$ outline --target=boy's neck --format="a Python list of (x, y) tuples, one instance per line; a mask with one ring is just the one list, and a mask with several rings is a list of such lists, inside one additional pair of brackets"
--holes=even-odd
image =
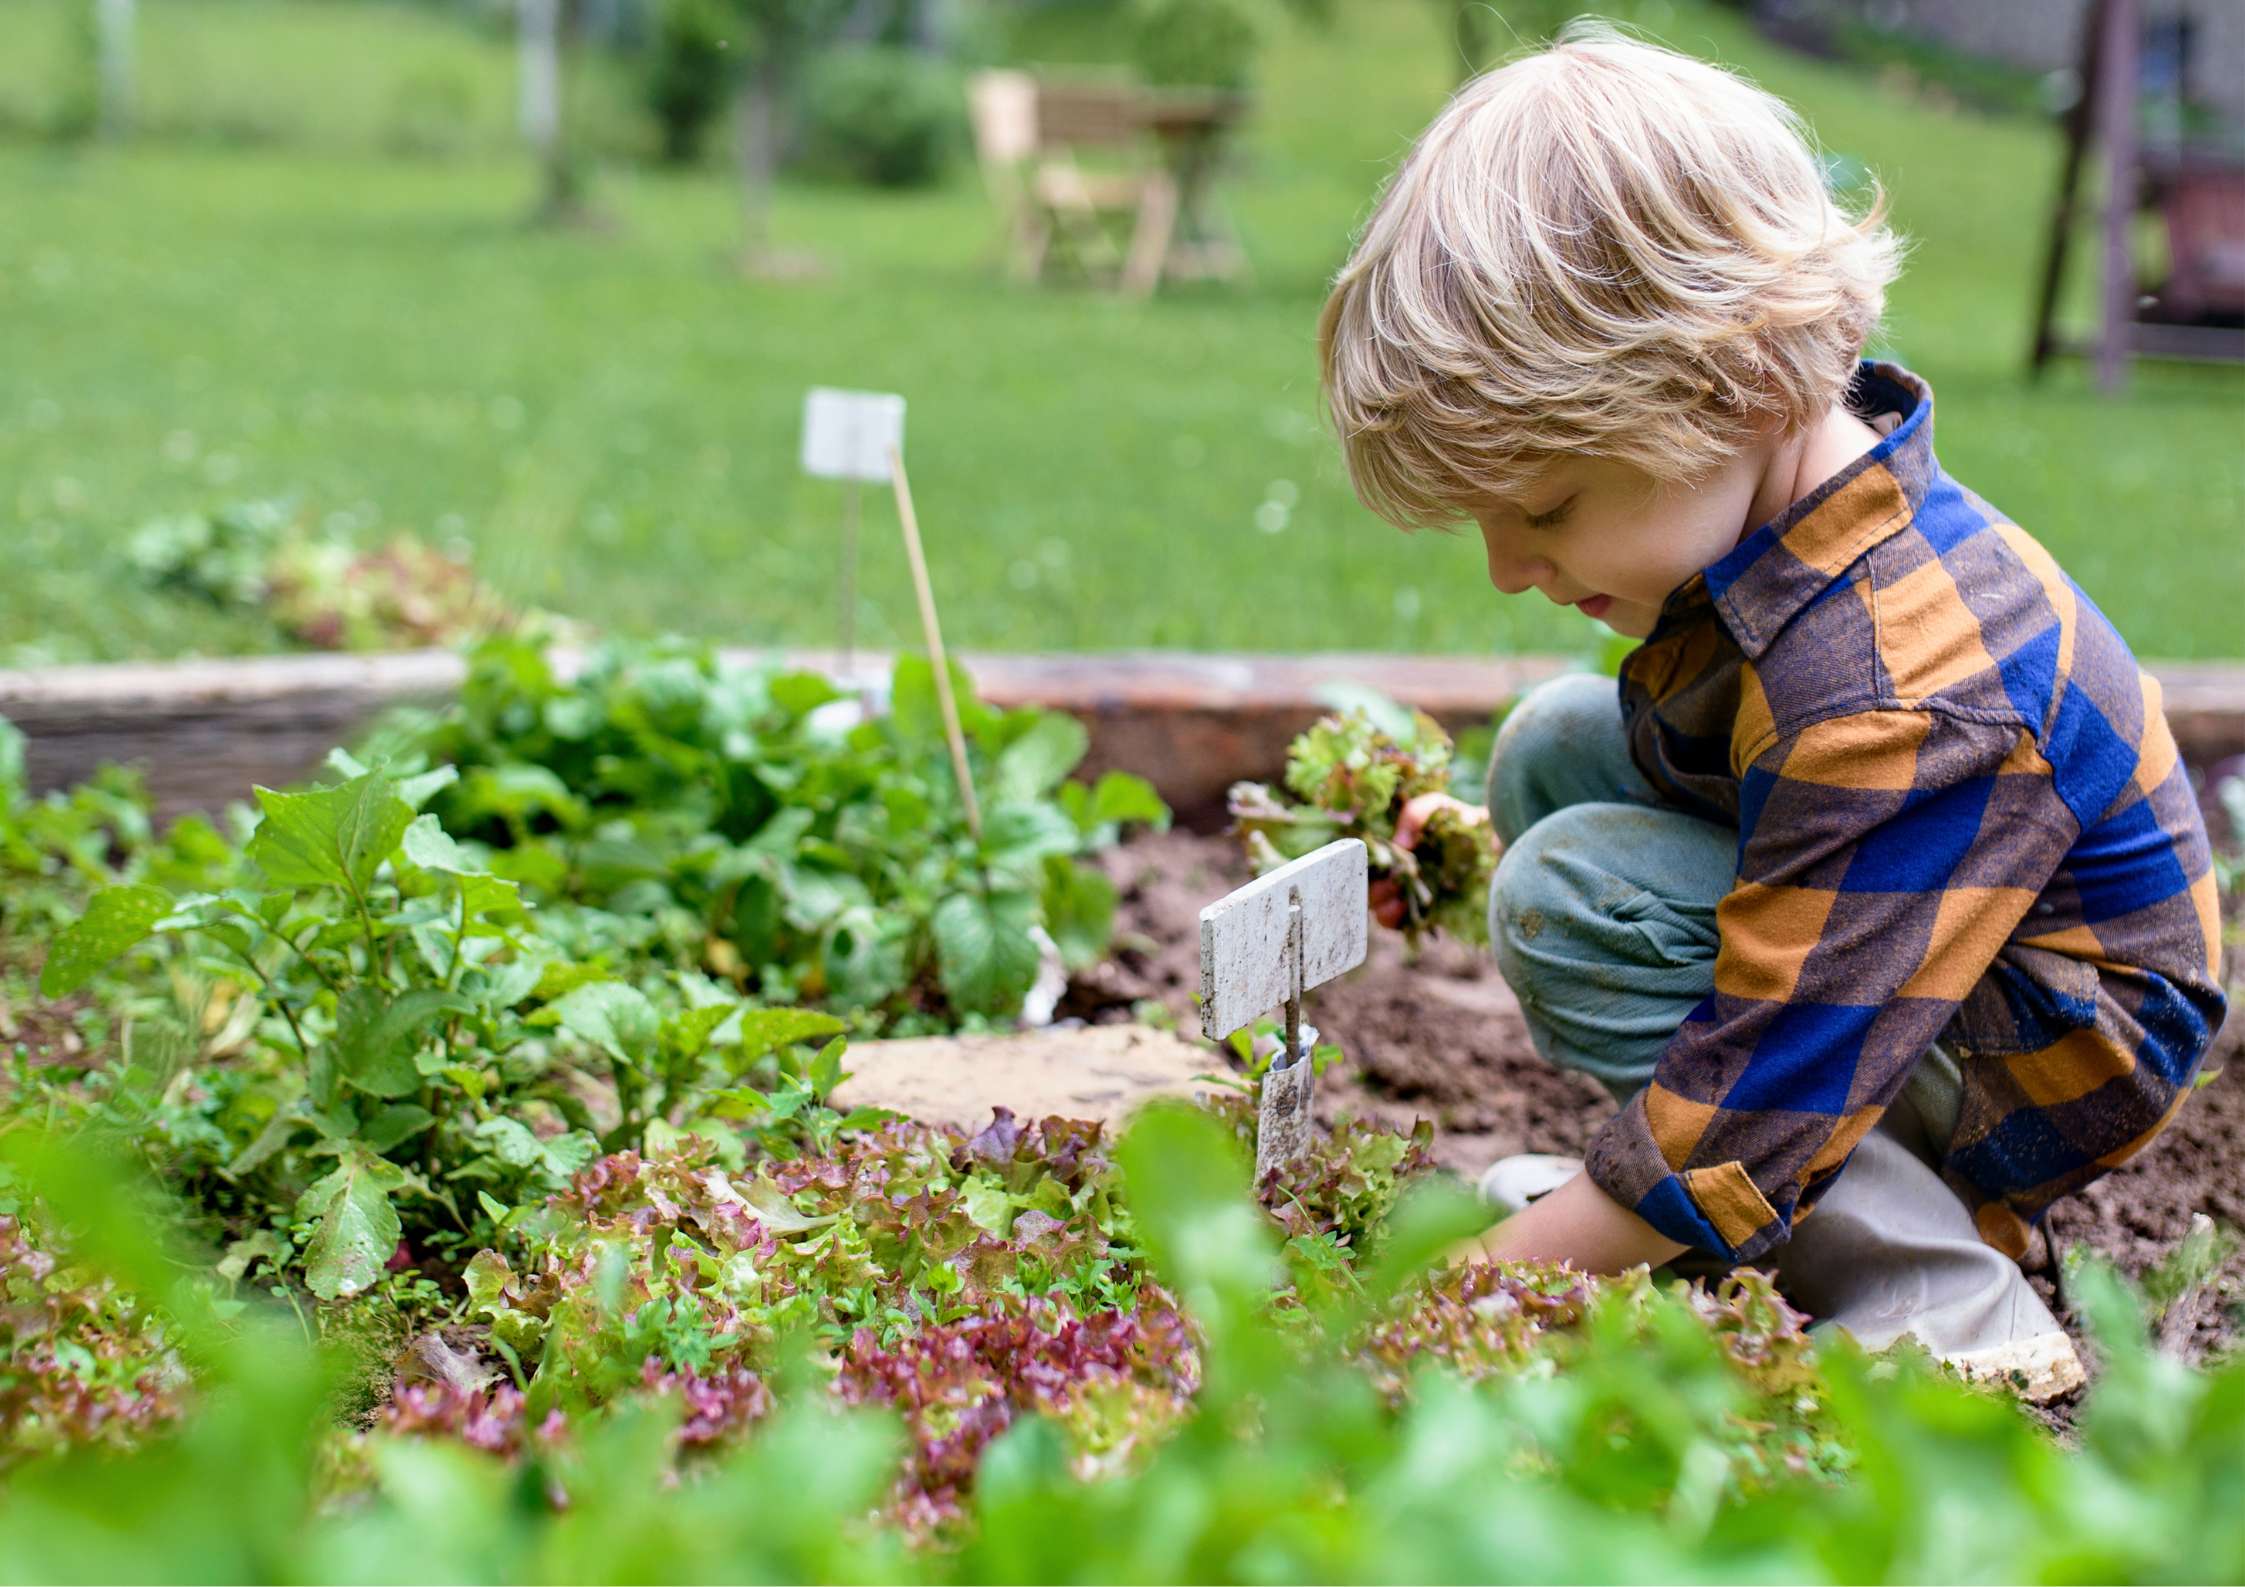
[(1741, 539), (1801, 501), (1880, 441), (1880, 436), (1869, 425), (1842, 406), (1834, 406), (1813, 426), (1779, 439), (1764, 469), (1740, 535)]

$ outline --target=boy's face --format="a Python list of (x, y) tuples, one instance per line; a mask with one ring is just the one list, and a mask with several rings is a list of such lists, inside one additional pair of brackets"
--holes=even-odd
[(1684, 486), (1661, 482), (1627, 465), (1591, 457), (1555, 459), (1515, 496), (1481, 505), (1473, 514), (1485, 541), (1490, 582), (1505, 595), (1535, 590), (1558, 605), (1573, 605), (1622, 634), (1641, 638), (1650, 634), (1668, 594), (1733, 548), (1756, 523), (1774, 448), (1754, 447), (1740, 453), (1711, 475)]

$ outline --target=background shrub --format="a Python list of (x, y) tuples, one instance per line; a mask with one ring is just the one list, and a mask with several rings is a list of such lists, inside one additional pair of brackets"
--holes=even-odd
[(1203, 88), (1236, 91), (1246, 88), (1259, 40), (1254, 23), (1233, 0), (1143, 0), (1137, 8), (1133, 42), (1133, 63), (1146, 83), (1158, 87)]
[(838, 48), (813, 62), (804, 82), (801, 103), (802, 164), (814, 172), (886, 187), (922, 186), (936, 181), (960, 137), (963, 118), (959, 88), (953, 74), (941, 64), (909, 51), (885, 45)]
[(735, 57), (728, 44), (742, 30), (739, 19), (722, 0), (660, 0), (646, 58), (644, 99), (657, 125), (661, 157), (668, 163), (687, 164), (700, 158), (712, 126), (720, 119), (729, 96)]

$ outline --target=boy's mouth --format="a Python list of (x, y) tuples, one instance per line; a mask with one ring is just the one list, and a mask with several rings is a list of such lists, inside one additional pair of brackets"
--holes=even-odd
[(1603, 594), (1598, 594), (1571, 603), (1579, 610), (1592, 619), (1602, 619), (1613, 604), (1613, 597)]

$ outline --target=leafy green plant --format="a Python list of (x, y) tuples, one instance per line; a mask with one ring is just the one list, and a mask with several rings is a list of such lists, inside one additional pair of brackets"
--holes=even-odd
[(657, 0), (653, 35), (647, 50), (642, 92), (659, 130), (662, 159), (675, 164), (690, 164), (700, 158), (710, 129), (722, 115), (731, 93), (734, 68), (727, 41), (742, 25), (724, 0)]
[[(1137, 778), (1066, 783), (1084, 736), (1069, 718), (968, 706), (988, 822), (978, 844), (958, 812), (926, 667), (900, 664), (891, 716), (852, 725), (813, 720), (835, 692), (813, 676), (728, 667), (675, 647), (611, 653), (565, 687), (533, 646), (508, 641), (485, 650), (459, 713), (418, 731), (405, 771), (371, 770), (338, 751), (333, 786), (258, 793), (234, 840), (192, 819), (157, 841), (138, 784), (120, 776), (37, 801), (22, 792), (20, 736), (0, 734), (0, 867), (22, 954), (47, 935), (36, 1016), (45, 1048), (18, 1050), (0, 1100), (64, 1124), (126, 1132), (198, 1204), (238, 1279), (426, 1311), (475, 1247), (607, 1152), (704, 1142), (730, 1166), (825, 1152), (886, 1115), (830, 1108), (850, 1020), (825, 1011), (753, 1005), (817, 996), (863, 1025), (1005, 1016), (1048, 964), (1085, 964), (1105, 947), (1115, 894), (1077, 855), (1166, 812)], [(466, 763), (417, 771), (435, 749)], [(118, 963), (152, 938), (162, 951)]]
[(361, 650), (455, 643), (521, 620), (520, 614), (477, 580), (464, 557), (447, 554), (410, 533), (396, 533), (372, 550), (362, 550), (334, 529), (308, 527), (293, 506), (269, 499), (152, 520), (133, 533), (127, 556), (140, 576), (153, 587), (197, 597), (223, 608), (263, 614), (291, 641), (317, 649)]
[(1233, 0), (1138, 0), (1134, 6), (1132, 40), (1135, 66), (1143, 80), (1156, 87), (1240, 90), (1248, 85), (1260, 36), (1252, 18)]
[(40, 939), (74, 919), (94, 890), (120, 882), (148, 880), (175, 887), (213, 886), (235, 864), (235, 846), (208, 821), (193, 815), (177, 820), (159, 836), (144, 780), (132, 769), (107, 765), (81, 784), (35, 796), (28, 791), (24, 735), (4, 718), (0, 718), (0, 971), (20, 956), (35, 953)]
[[(652, 1158), (626, 1152), (603, 1160), (468, 1266), (471, 1311), (511, 1378), (466, 1366), (436, 1385), (405, 1390), (380, 1420), (387, 1433), (454, 1439), (518, 1460), (653, 1393), (683, 1402), (677, 1458), (696, 1462), (736, 1442), (772, 1410), (770, 1388), (798, 1335), (837, 1353), (836, 1397), (902, 1411), (910, 1446), (891, 1490), (890, 1516), (915, 1531), (959, 1540), (986, 1446), (1032, 1414), (1059, 1428), (1074, 1477), (1109, 1476), (1137, 1469), (1198, 1416), (1206, 1339), (1146, 1269), (1146, 1243), (1125, 1206), (1098, 1127), (1052, 1119), (1024, 1128), (1002, 1110), (974, 1137), (899, 1123), (820, 1156), (767, 1165), (748, 1179), (727, 1174), (703, 1141)], [(1419, 1204), (1387, 1228), (1392, 1189), (1380, 1213), (1393, 1249), (1323, 1231), (1287, 1238), (1289, 1288), (1273, 1265), (1256, 1314), (1298, 1364), (1366, 1378), (1393, 1404), (1408, 1402), (1408, 1374), (1424, 1354), (1477, 1381), (1567, 1358), (1577, 1334), (1610, 1311), (1632, 1339), (1675, 1321), (1642, 1279), (1613, 1289), (1565, 1272), (1481, 1269), (1422, 1282), (1415, 1275), (1459, 1209)], [(1758, 1277), (1688, 1304), (1755, 1414), (1719, 1446), (1722, 1461), (1743, 1471), (1809, 1469), (1800, 1425), (1818, 1401), (1800, 1321)], [(1365, 1185), (1420, 1173), (1383, 1148), (1420, 1143), (1357, 1127), (1334, 1138), (1323, 1161), (1291, 1166), (1263, 1189), (1265, 1248), (1300, 1227), (1300, 1211), (1334, 1183)], [(1304, 1282), (1321, 1266), (1340, 1282)], [(1195, 1146), (1175, 1164), (1190, 1175)]]
[[(2131, 1287), (2092, 1264), (2070, 1274), (2104, 1361), (2066, 1446), (2000, 1397), (1962, 1386), (1918, 1361), (1811, 1342), (1762, 1282), (1747, 1276), (1713, 1291), (1591, 1281), (1556, 1270), (1479, 1267), (1420, 1277), (1465, 1215), (1437, 1196), (1406, 1199), (1351, 1287), (1316, 1297), (1285, 1289), (1282, 1232), (1252, 1210), (1246, 1159), (1220, 1120), (1165, 1108), (1145, 1114), (1121, 1141), (1110, 1217), (1144, 1256), (1137, 1312), (998, 1293), (968, 1319), (897, 1318), (850, 1333), (832, 1377), (777, 1345), (758, 1371), (695, 1325), (633, 1297), (650, 1252), (698, 1280), (682, 1294), (740, 1294), (766, 1251), (801, 1245), (811, 1270), (834, 1259), (819, 1239), (845, 1222), (760, 1235), (707, 1186), (708, 1164), (630, 1165), (565, 1203), (629, 1244), (630, 1278), (575, 1277), (575, 1300), (666, 1351), (603, 1402), (542, 1400), (539, 1385), (564, 1357), (549, 1349), (528, 1385), (456, 1375), (407, 1387), (369, 1432), (328, 1426), (317, 1365), (295, 1333), (253, 1310), (224, 1321), (148, 1219), (108, 1211), (141, 1204), (76, 1154), (18, 1140), (9, 1154), (77, 1242), (76, 1259), (177, 1323), (198, 1380), (194, 1406), (126, 1450), (57, 1449), (23, 1460), (0, 1484), (0, 1578), (457, 1579), (1137, 1580), (1877, 1580), (2234, 1579), (2245, 1562), (2245, 1361), (2195, 1372), (2150, 1348)], [(838, 1160), (781, 1194), (843, 1209), (888, 1199)], [(919, 1173), (971, 1180), (1020, 1155), (989, 1142), (970, 1168), (910, 1131), (894, 1138)], [(713, 1224), (750, 1241), (720, 1258)], [(915, 1524), (941, 1546), (907, 1549)]]
[(1087, 747), (1083, 727), (1062, 714), (989, 708), (954, 676), (985, 823), (979, 843), (969, 830), (948, 762), (929, 663), (913, 656), (897, 661), (887, 714), (863, 718), (835, 685), (818, 675), (727, 663), (705, 648), (674, 643), (603, 647), (566, 682), (535, 643), (501, 638), (478, 649), (458, 710), (401, 738), (409, 752), (462, 772), (432, 803), (449, 829), (494, 844), (493, 870), (521, 882), (533, 898), (634, 922), (544, 910), (550, 933), (582, 928), (588, 954), (629, 946), (775, 1002), (809, 1002), (890, 1024), (951, 1026), (970, 1016), (1013, 1017), (1047, 958), (1082, 969), (1106, 951), (1116, 892), (1082, 857), (1115, 842), (1126, 823), (1166, 824), (1169, 813), (1143, 779), (1111, 771), (1089, 786), (1067, 779)]
[(94, 1445), (127, 1448), (179, 1413), (186, 1375), (160, 1326), (127, 1292), (105, 1276), (60, 1262), (25, 1230), (19, 1213), (0, 1213), (0, 1470), (37, 1451)]
[(115, 880), (118, 863), (146, 845), (152, 837), (147, 803), (137, 776), (111, 768), (69, 791), (35, 799), (24, 790), (22, 733), (0, 718), (0, 884), (0, 928), (19, 931), (54, 923), (89, 890)]
[[(2068, 1449), (2000, 1397), (1812, 1335), (1760, 1274), (1701, 1288), (1531, 1266), (1433, 1266), (1484, 1215), (1429, 1171), (1428, 1137), (1346, 1123), (1258, 1186), (1248, 1182), (1256, 1113), (1245, 1097), (1145, 1114), (1116, 1145), (1097, 1125), (998, 1114), (971, 1135), (834, 1107), (850, 1024), (840, 1012), (749, 1005), (740, 989), (809, 972), (780, 963), (712, 977), (713, 905), (693, 882), (781, 823), (787, 858), (839, 889), (853, 808), (931, 810), (949, 785), (927, 674), (899, 674), (900, 725), (810, 719), (833, 702), (805, 685), (690, 663), (537, 694), (482, 679), (495, 742), (550, 735), (552, 762), (507, 756), (406, 773), (338, 757), (332, 786), (260, 795), (241, 837), (154, 838), (130, 783), (33, 800), (0, 733), (0, 851), (28, 940), (53, 932), (43, 980), (91, 1022), (82, 1062), (15, 1060), (0, 1109), (0, 1581), (210, 1575), (249, 1579), (781, 1576), (815, 1580), (1423, 1578), (2230, 1579), (2245, 1568), (2245, 1361), (2195, 1373), (2148, 1344), (2143, 1294), (2091, 1263), (2066, 1273), (2104, 1362)], [(974, 706), (977, 782), (1046, 803), (1082, 837), (1134, 792), (1066, 784), (1068, 729)], [(1336, 734), (1293, 792), (1389, 801), (1418, 773)], [(977, 899), (1050, 872), (1006, 869), (958, 830), (920, 861)], [(2220, 1257), (2208, 1232), (2147, 1281), (2153, 1308), (2175, 1305)]]
[[(643, 1396), (652, 1385), (683, 1393), (712, 1431), (743, 1427), (764, 1409), (763, 1386), (784, 1369), (789, 1339), (804, 1337), (838, 1356), (834, 1392), (847, 1403), (892, 1405), (904, 1410), (915, 1451), (892, 1496), (897, 1517), (926, 1530), (954, 1520), (981, 1448), (1019, 1413), (1045, 1412), (1076, 1426), (1085, 1455), (1114, 1455), (1130, 1405), (1142, 1430), (1174, 1418), (1190, 1385), (1191, 1347), (1173, 1306), (1145, 1285), (1114, 1190), (1099, 1126), (1051, 1119), (1023, 1128), (1003, 1111), (973, 1137), (899, 1122), (822, 1152), (729, 1175), (707, 1141), (685, 1142), (654, 1158), (624, 1152), (595, 1164), (570, 1190), (509, 1228), (505, 1249), (481, 1252), (467, 1269), (471, 1319), (489, 1327), (489, 1347), (508, 1362), (520, 1399), (502, 1384), (448, 1413), (465, 1430), (495, 1415), (510, 1447), (556, 1411), (573, 1422), (595, 1408)], [(413, 1403), (404, 1412), (420, 1429), (429, 1408)]]
[(49, 998), (75, 993), (150, 936), (183, 940), (189, 968), (238, 991), (247, 1016), (240, 1053), (187, 1085), (200, 1160), (187, 1170), (214, 1206), (239, 1210), (226, 1229), (241, 1260), (293, 1271), (323, 1301), (366, 1294), (393, 1268), (420, 1265), (488, 1235), (513, 1204), (558, 1191), (601, 1152), (695, 1122), (703, 1106), (782, 1046), (839, 1030), (838, 1022), (749, 1007), (704, 985), (673, 994), (664, 1008), (638, 988), (556, 953), (535, 934), (517, 883), (496, 875), (417, 807), (454, 776), (450, 768), (402, 781), (341, 758), (346, 781), (294, 794), (258, 789), (261, 814), (243, 852), (240, 884), (215, 892), (178, 892), (147, 881), (102, 889), (51, 944), (39, 985)]
[(1397, 824), (1406, 803), (1421, 795), (1447, 793), (1451, 786), (1453, 751), (1449, 736), (1427, 715), (1376, 702), (1321, 719), (1291, 744), (1281, 789), (1250, 781), (1233, 785), (1228, 806), (1258, 871), (1266, 871), (1341, 837), (1364, 840), (1374, 881), (1392, 881), (1404, 906), (1403, 930), (1414, 940), (1430, 930), (1448, 930), (1472, 942), (1486, 940), (1487, 893), (1496, 857), (1487, 828), (1466, 819), (1452, 808), (1438, 809), (1409, 850), (1396, 845)]
[[(1274, 1165), (1256, 1189), (1261, 1204), (1292, 1237), (1329, 1237), (1353, 1254), (1366, 1254), (1374, 1247), (1394, 1206), (1411, 1182), (1433, 1170), (1433, 1125), (1422, 1119), (1407, 1134), (1354, 1119), (1345, 1119), (1315, 1136), (1302, 1157), (1286, 1165)], [(1251, 1151), (1259, 1118), (1253, 1092), (1230, 1092), (1212, 1097), (1206, 1105)]]

